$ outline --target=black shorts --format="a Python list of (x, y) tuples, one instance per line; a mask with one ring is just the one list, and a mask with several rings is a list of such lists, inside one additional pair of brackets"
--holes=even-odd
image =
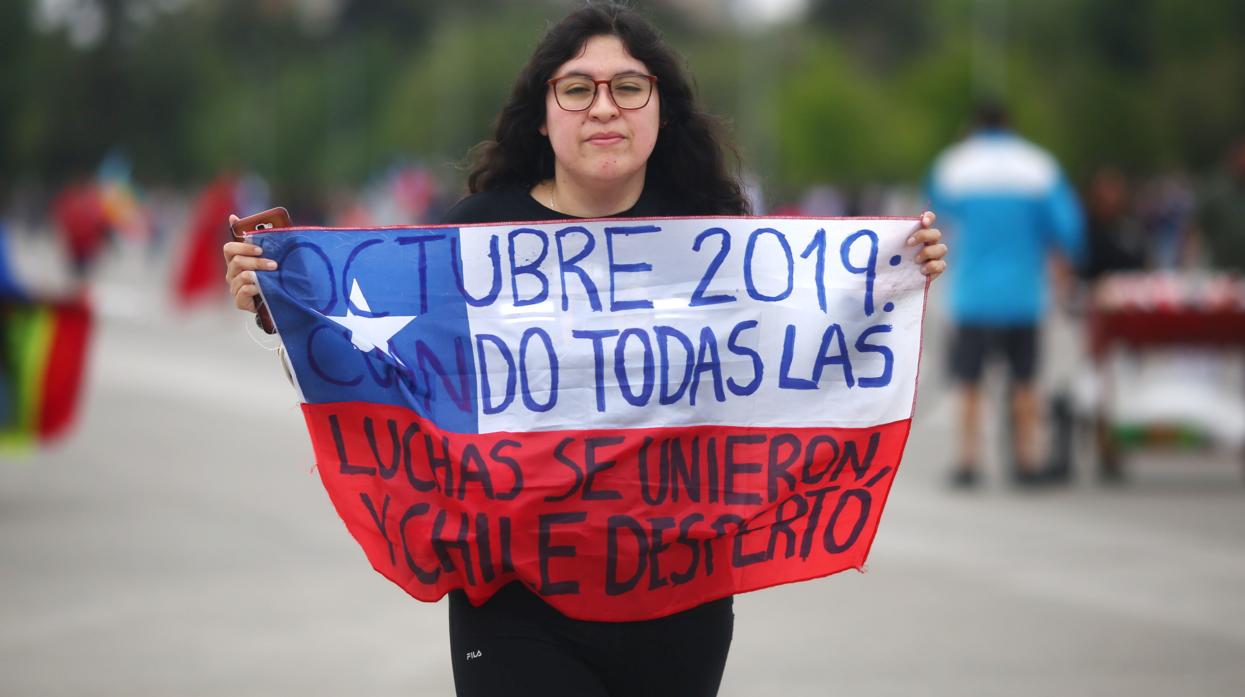
[(1006, 361), (1012, 381), (1023, 384), (1031, 383), (1035, 376), (1038, 354), (1038, 335), (1036, 325), (996, 326), (962, 325), (954, 330), (949, 357), (951, 374), (957, 382), (973, 386), (980, 382), (986, 360), (996, 354)]
[(480, 607), (473, 607), (461, 590), (450, 593), (449, 616), (453, 673), (458, 697), (710, 697), (717, 695), (733, 631), (733, 600), (729, 596), (668, 617), (638, 622), (589, 622), (567, 618), (519, 583), (510, 583)]

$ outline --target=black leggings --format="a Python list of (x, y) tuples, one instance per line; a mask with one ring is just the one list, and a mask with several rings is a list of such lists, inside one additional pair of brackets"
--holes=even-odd
[(507, 585), (481, 607), (473, 607), (461, 590), (450, 593), (449, 618), (453, 673), (458, 697), (711, 697), (717, 694), (731, 641), (733, 625), (733, 599), (728, 597), (670, 616), (648, 621), (614, 623), (579, 621), (564, 616), (518, 582)]

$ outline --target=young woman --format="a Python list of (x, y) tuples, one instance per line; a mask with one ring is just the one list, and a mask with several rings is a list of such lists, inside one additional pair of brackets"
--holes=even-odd
[[(649, 24), (632, 11), (612, 6), (589, 6), (574, 12), (549, 30), (520, 74), (497, 119), (494, 139), (482, 145), (479, 160), (468, 179), (471, 194), (449, 212), (443, 222), (457, 224), (611, 217), (745, 215), (750, 212), (738, 178), (731, 172), (713, 119), (700, 110), (677, 57)], [(717, 694), (734, 626), (731, 597), (655, 620), (618, 623), (577, 621), (564, 616), (519, 583), (511, 583), (478, 608), (460, 590), (450, 594), (450, 634), (455, 685), (459, 696), (537, 695), (698, 697)], [(275, 262), (260, 258), (260, 248), (237, 242), (225, 245), (229, 284), (239, 309), (251, 310), (258, 290), (254, 271), (276, 269)], [(943, 271), (945, 248), (928, 212), (911, 244), (925, 246), (916, 256), (924, 274), (934, 278)]]

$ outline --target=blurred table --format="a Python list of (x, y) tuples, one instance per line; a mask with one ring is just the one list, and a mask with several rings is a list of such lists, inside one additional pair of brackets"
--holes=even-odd
[(1198, 310), (1194, 309), (1160, 309), (1150, 310), (1130, 309), (1102, 310), (1094, 309), (1089, 316), (1090, 350), (1096, 361), (1101, 361), (1112, 346), (1121, 345), (1142, 349), (1160, 346), (1190, 345), (1245, 349), (1245, 309)]
[[(1135, 305), (1130, 307), (1092, 308), (1088, 320), (1089, 349), (1099, 373), (1103, 378), (1103, 395), (1109, 394), (1113, 388), (1106, 365), (1112, 347), (1122, 346), (1142, 351), (1160, 347), (1195, 346), (1245, 352), (1245, 307), (1232, 306), (1210, 309), (1191, 307), (1146, 307)], [(1122, 477), (1121, 451), (1105, 409), (1106, 399), (1099, 399), (1095, 417), (1099, 474), (1104, 481), (1115, 481)]]

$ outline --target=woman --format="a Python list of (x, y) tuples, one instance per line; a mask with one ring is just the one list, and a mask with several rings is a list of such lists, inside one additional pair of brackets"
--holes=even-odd
[[(678, 60), (652, 27), (629, 9), (593, 5), (574, 12), (548, 32), (521, 73), (498, 118), (494, 140), (485, 143), (468, 183), (472, 194), (455, 206), (442, 222), (457, 224), (547, 220), (571, 218), (737, 215), (750, 213), (738, 178), (728, 171), (724, 149), (712, 119), (699, 109)], [(511, 583), (480, 607), (472, 607), (462, 591), (451, 593), (449, 614), (453, 668), (458, 695), (668, 695), (686, 697), (717, 694), (734, 625), (730, 597), (656, 620), (618, 623), (584, 622), (565, 617), (519, 583)], [(275, 270), (275, 262), (259, 258), (260, 248), (239, 242), (225, 245), (229, 282), (238, 308), (250, 310), (258, 290), (254, 270)], [(945, 248), (928, 212), (911, 243), (925, 247), (916, 257), (931, 278), (943, 272)]]

